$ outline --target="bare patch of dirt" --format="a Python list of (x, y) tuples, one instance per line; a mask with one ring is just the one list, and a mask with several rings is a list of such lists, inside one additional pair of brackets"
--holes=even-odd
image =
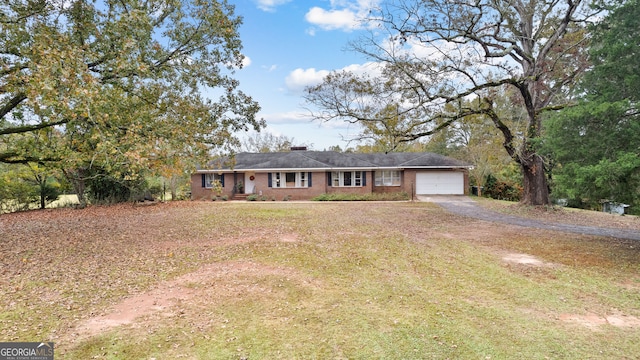
[(561, 265), (556, 263), (544, 261), (538, 257), (524, 253), (508, 252), (498, 251), (498, 253), (506, 267), (512, 271), (516, 272), (528, 277), (532, 277), (548, 279), (556, 279), (555, 269), (559, 268)]
[(581, 325), (593, 330), (597, 330), (601, 327), (607, 325), (623, 328), (640, 329), (640, 318), (617, 313), (606, 315), (600, 315), (593, 313), (587, 313), (585, 314), (560, 314), (558, 318), (562, 321), (569, 322)]
[(533, 267), (543, 267), (554, 268), (560, 265), (550, 262), (546, 262), (535, 256), (529, 254), (521, 253), (507, 253), (502, 255), (502, 261), (511, 264), (521, 265)]
[(619, 285), (624, 288), (630, 290), (640, 290), (640, 277), (632, 277), (634, 278), (627, 279), (623, 279), (621, 283)]
[(298, 241), (298, 237), (297, 234), (283, 234), (280, 239), (283, 242), (293, 243)]
[(502, 258), (505, 262), (535, 266), (544, 266), (545, 264), (544, 262), (533, 256), (525, 254), (511, 253), (506, 255)]
[[(296, 277), (296, 273), (290, 269), (274, 267), (248, 261), (233, 261), (208, 265), (197, 271), (183, 275), (172, 280), (161, 283), (153, 290), (130, 297), (113, 306), (108, 312), (90, 318), (77, 325), (73, 332), (73, 338), (80, 339), (98, 335), (118, 326), (127, 325), (139, 326), (142, 322), (140, 318), (155, 313), (170, 316), (174, 307), (180, 303), (204, 297), (206, 287), (207, 297), (211, 301), (210, 293), (213, 286), (218, 297), (226, 297), (231, 292), (237, 292), (237, 288), (229, 285), (233, 278), (240, 276), (258, 277), (268, 275), (287, 277)], [(303, 283), (310, 284), (308, 280)]]

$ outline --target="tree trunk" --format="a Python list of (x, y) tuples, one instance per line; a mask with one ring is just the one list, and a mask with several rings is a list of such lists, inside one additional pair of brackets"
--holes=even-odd
[(79, 208), (85, 208), (87, 204), (85, 193), (85, 184), (84, 169), (80, 169), (68, 170), (62, 169), (65, 176), (72, 185), (74, 191), (77, 195), (79, 203)]
[(76, 178), (71, 181), (75, 192), (76, 192), (78, 199), (80, 208), (85, 208), (87, 204), (85, 194), (85, 182), (83, 178)]
[(543, 158), (535, 154), (531, 154), (532, 161), (520, 163), (523, 175), (523, 194), (520, 202), (523, 204), (537, 206), (546, 205), (550, 204), (548, 183), (544, 168)]
[(172, 175), (170, 179), (170, 186), (171, 200), (173, 201), (177, 200), (177, 192), (178, 184), (180, 180), (178, 176)]
[(43, 181), (42, 177), (36, 175), (36, 180), (38, 183), (39, 189), (40, 205), (40, 209), (45, 209), (46, 204), (45, 197), (46, 181), (46, 177)]

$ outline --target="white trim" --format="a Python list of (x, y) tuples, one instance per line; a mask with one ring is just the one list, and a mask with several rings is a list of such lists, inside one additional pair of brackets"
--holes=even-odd
[[(344, 171), (340, 170), (336, 170), (331, 172), (331, 182), (329, 186), (337, 188), (343, 188), (364, 187), (363, 183), (366, 181), (362, 174), (362, 170), (350, 170)], [(345, 180), (344, 176), (345, 172), (350, 174), (350, 181), (353, 183), (350, 185), (344, 185)], [(335, 184), (337, 181), (337, 185)], [(359, 184), (356, 183), (359, 182)]]
[[(308, 174), (310, 172), (304, 171), (276, 171), (271, 173), (271, 188), (277, 189), (286, 188), (292, 189), (295, 188), (310, 188)], [(287, 182), (286, 178), (287, 174), (294, 174), (293, 186), (286, 186)], [(276, 183), (279, 186), (275, 186)], [(304, 183), (304, 185), (301, 184)]]
[[(379, 187), (398, 187), (402, 185), (402, 171), (398, 170), (377, 170), (373, 172), (373, 182), (374, 186)], [(384, 177), (385, 173), (389, 173), (389, 177)], [(397, 182), (393, 183), (394, 180), (397, 180)], [(386, 179), (387, 183), (384, 183)]]
[(452, 170), (459, 169), (473, 169), (473, 166), (415, 166), (410, 167), (366, 167), (344, 168), (340, 167), (330, 168), (288, 168), (258, 169), (254, 168), (240, 169), (210, 170), (196, 170), (196, 173), (236, 173), (253, 172), (258, 173), (281, 172), (315, 172), (338, 171), (365, 171), (388, 170), (396, 170), (400, 171), (407, 170), (418, 170), (425, 169), (423, 170), (436, 169), (448, 169)]

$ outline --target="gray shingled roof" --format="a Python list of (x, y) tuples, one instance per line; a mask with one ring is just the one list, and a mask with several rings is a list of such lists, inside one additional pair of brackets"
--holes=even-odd
[(470, 164), (451, 158), (432, 153), (369, 153), (365, 154), (357, 153), (342, 153), (331, 151), (292, 151), (290, 152), (264, 153), (239, 153), (235, 155), (235, 162), (233, 169), (229, 166), (220, 166), (220, 161), (212, 162), (203, 168), (198, 168), (199, 171), (214, 170), (233, 170), (237, 171), (256, 170), (276, 170), (299, 169), (311, 170), (346, 169), (410, 168), (469, 168)]

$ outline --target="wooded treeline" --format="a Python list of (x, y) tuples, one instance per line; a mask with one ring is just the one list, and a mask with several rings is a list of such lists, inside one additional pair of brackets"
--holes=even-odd
[(236, 15), (234, 7), (225, 1), (205, 0), (117, 0), (86, 1), (7, 0), (0, 3), (0, 26), (3, 35), (0, 41), (0, 164), (0, 201), (24, 192), (19, 187), (35, 183), (43, 194), (50, 192), (60, 183), (66, 183), (78, 196), (82, 205), (86, 202), (84, 194), (92, 194), (98, 200), (110, 198), (115, 201), (128, 199), (144, 190), (147, 176), (163, 176), (170, 184), (192, 170), (195, 163), (204, 161), (212, 152), (228, 149), (238, 144), (235, 132), (250, 129), (259, 130), (265, 123), (255, 117), (260, 107), (251, 97), (238, 90), (239, 83), (233, 77), (234, 71), (242, 67), (242, 46), (238, 31), (242, 18)]
[(639, 79), (638, 54), (638, 1), (536, 0), (495, 1), (431, 0), (396, 0), (385, 2), (372, 12), (371, 21), (378, 24), (369, 34), (350, 44), (352, 50), (364, 55), (378, 65), (377, 74), (358, 74), (344, 71), (330, 73), (321, 84), (307, 88), (306, 98), (315, 118), (321, 121), (342, 120), (361, 125), (361, 139), (380, 151), (395, 151), (421, 147), (461, 158), (475, 164), (472, 179), (477, 186), (498, 185), (511, 195), (516, 195), (523, 204), (548, 205), (558, 199), (567, 199), (571, 205), (595, 209), (605, 200), (632, 204), (635, 212), (640, 212), (640, 134), (637, 108)]
[[(640, 90), (639, 54), (640, 0), (515, 0), (511, 1), (483, 0), (389, 0), (372, 10), (370, 21), (378, 26), (348, 46), (377, 63), (376, 73), (332, 72), (321, 84), (308, 88), (305, 97), (317, 121), (342, 120), (358, 124), (363, 131), (353, 146), (339, 151), (431, 151), (465, 160), (476, 166), (471, 172), (472, 183), (488, 195), (535, 205), (547, 205), (564, 198), (573, 206), (597, 209), (604, 199), (632, 205), (631, 212), (640, 213), (640, 123), (638, 105)], [(256, 151), (284, 150), (294, 144), (293, 138), (260, 135), (240, 141), (236, 136), (240, 130), (261, 130), (265, 121), (255, 118), (260, 106), (241, 90), (232, 73), (242, 66), (243, 54), (238, 28), (242, 19), (226, 1), (120, 0), (50, 2), (41, 0), (8, 0), (0, 4), (0, 25), (4, 35), (0, 40), (0, 203), (39, 202), (42, 206), (62, 191), (78, 193), (81, 201), (127, 201), (157, 191), (159, 184), (171, 190), (174, 198), (196, 164), (206, 162), (213, 153), (242, 149)]]

